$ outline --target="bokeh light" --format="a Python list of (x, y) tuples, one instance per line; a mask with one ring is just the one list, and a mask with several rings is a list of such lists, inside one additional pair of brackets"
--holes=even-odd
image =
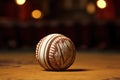
[(93, 4), (95, 3), (89, 3), (86, 8), (87, 12), (90, 14), (94, 14), (96, 9), (95, 5)]
[(102, 9), (106, 8), (107, 5), (105, 0), (98, 0), (96, 4), (97, 4), (98, 8)]
[(37, 19), (41, 18), (42, 14), (42, 12), (40, 10), (36, 9), (37, 10), (33, 10), (31, 15), (33, 15), (31, 16), (35, 19)]
[(27, 0), (15, 0), (16, 4), (20, 5), (24, 5), (26, 1)]

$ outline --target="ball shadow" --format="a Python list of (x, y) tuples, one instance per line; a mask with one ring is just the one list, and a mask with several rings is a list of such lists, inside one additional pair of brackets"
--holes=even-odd
[(59, 70), (53, 71), (55, 70), (51, 70), (48, 72), (82, 72), (87, 71), (91, 71), (93, 69), (69, 69), (65, 70)]
[(78, 72), (87, 71), (91, 71), (91, 69), (68, 69), (62, 72)]

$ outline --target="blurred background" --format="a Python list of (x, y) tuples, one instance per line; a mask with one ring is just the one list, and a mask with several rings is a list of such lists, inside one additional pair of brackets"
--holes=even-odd
[(24, 49), (28, 49), (35, 50), (36, 46), (36, 45), (40, 39), (49, 34), (54, 33), (58, 33), (63, 34), (70, 38), (74, 43), (77, 50), (119, 50), (120, 48), (120, 0), (0, 0), (0, 50), (11, 50)]

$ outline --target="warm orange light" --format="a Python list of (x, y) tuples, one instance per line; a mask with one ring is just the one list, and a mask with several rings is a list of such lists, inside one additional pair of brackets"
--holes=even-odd
[(21, 5), (25, 4), (26, 0), (15, 0), (16, 4)]
[(88, 13), (90, 14), (94, 14), (95, 12), (95, 5), (93, 3), (89, 3), (86, 8)]
[(98, 0), (96, 4), (97, 4), (98, 8), (103, 9), (107, 6), (105, 5), (107, 5), (105, 0)]
[(41, 18), (42, 14), (42, 12), (41, 11), (36, 9), (37, 10), (33, 10), (32, 13), (32, 17), (35, 19), (37, 19)]

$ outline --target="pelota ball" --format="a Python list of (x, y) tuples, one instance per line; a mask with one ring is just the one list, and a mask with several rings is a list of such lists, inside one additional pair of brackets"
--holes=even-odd
[(54, 34), (50, 34), (41, 39), (38, 43), (36, 47), (36, 57), (40, 65), (46, 70), (53, 70), (57, 71), (64, 70), (68, 69), (73, 63), (75, 59), (76, 54), (75, 47), (73, 43), (70, 38), (67, 37), (61, 34), (55, 33)]

